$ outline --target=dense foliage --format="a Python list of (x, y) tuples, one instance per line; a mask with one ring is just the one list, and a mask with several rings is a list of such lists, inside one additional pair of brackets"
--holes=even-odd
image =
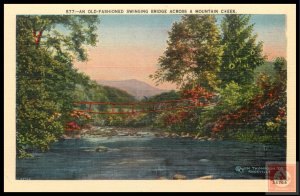
[[(48, 149), (50, 144), (58, 139), (63, 133), (65, 124), (69, 118), (69, 112), (72, 110), (76, 83), (81, 76), (72, 66), (73, 59), (86, 60), (87, 58), (84, 47), (86, 45), (95, 45), (97, 40), (95, 32), (99, 21), (98, 16), (32, 16), (17, 16), (17, 35), (16, 39), (17, 47), (17, 74), (16, 72), (17, 82), (16, 118), (17, 126), (17, 152), (20, 157), (25, 157), (30, 156), (26, 153), (36, 148), (44, 151)], [(58, 31), (58, 27), (62, 30)]]
[(222, 88), (232, 81), (233, 81), (239, 84), (249, 84), (253, 83), (253, 72), (255, 68), (264, 64), (264, 57), (262, 54), (262, 42), (256, 43), (256, 39), (257, 35), (253, 34), (253, 30), (254, 24), (249, 24), (250, 16), (246, 15), (225, 15), (221, 25), (222, 31), (222, 44), (223, 50), (221, 67), (218, 77), (223, 81), (221, 82)]
[(160, 82), (169, 81), (177, 84), (178, 86), (183, 87), (190, 85), (199, 84), (207, 88), (215, 88), (218, 82), (217, 78), (217, 74), (220, 68), (222, 51), (220, 47), (221, 39), (220, 33), (216, 23), (215, 15), (189, 15), (187, 16), (183, 16), (182, 21), (174, 23), (172, 29), (169, 34), (168, 46), (163, 56), (159, 60), (159, 68), (154, 75), (150, 76)]
[(200, 102), (206, 101), (196, 91), (204, 92), (209, 99), (210, 107), (204, 104), (200, 107), (183, 111), (171, 112), (164, 112), (156, 116), (157, 126), (167, 128), (171, 130), (183, 129), (197, 132), (201, 135), (215, 137), (255, 142), (285, 144), (286, 138), (286, 62), (284, 58), (280, 57), (273, 62), (265, 62), (265, 58), (262, 54), (262, 42), (257, 43), (256, 36), (253, 32), (254, 24), (249, 24), (250, 16), (244, 15), (225, 15), (222, 20), (220, 31), (217, 27), (216, 22), (213, 16), (183, 16), (181, 21), (174, 24), (169, 34), (168, 46), (164, 54), (159, 61), (160, 68), (152, 77), (159, 82), (168, 81), (176, 83), (180, 86), (181, 97), (196, 99)]

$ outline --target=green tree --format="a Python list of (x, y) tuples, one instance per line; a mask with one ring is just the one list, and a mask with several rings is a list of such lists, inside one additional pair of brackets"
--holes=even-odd
[[(37, 48), (43, 47), (47, 52), (65, 59), (69, 61), (76, 57), (78, 60), (82, 61), (87, 60), (87, 56), (85, 46), (86, 45), (96, 46), (97, 36), (96, 32), (97, 28), (97, 25), (100, 21), (98, 16), (90, 15), (91, 16), (83, 15), (72, 15), (68, 16), (64, 15), (53, 15), (55, 16), (48, 15), (44, 15), (40, 16), (36, 15), (32, 16), (26, 16), (17, 16), (17, 31), (18, 35), (19, 39), (17, 44), (21, 47), (28, 47), (33, 45)], [(19, 36), (19, 33), (23, 34)]]
[(287, 62), (285, 58), (283, 57), (277, 57), (274, 62), (274, 68), (277, 72), (281, 73), (279, 72), (283, 72), (285, 77), (287, 69)]
[(174, 83), (181, 87), (184, 87), (188, 85), (201, 85), (207, 88), (213, 88), (217, 86), (217, 74), (221, 61), (221, 56), (222, 50), (220, 46), (220, 34), (216, 22), (215, 16), (211, 15), (187, 15), (182, 17), (182, 21), (174, 23), (172, 29), (169, 33), (168, 46), (164, 54), (159, 60), (159, 69), (154, 75), (150, 76), (155, 79), (158, 83), (166, 81)]
[(62, 135), (64, 124), (68, 118), (68, 113), (72, 107), (75, 85), (81, 77), (72, 66), (72, 61), (76, 58), (82, 61), (86, 60), (87, 56), (84, 47), (87, 45), (96, 45), (96, 25), (99, 21), (97, 16), (17, 16), (17, 35), (16, 39), (17, 43), (17, 76), (17, 98), (16, 102), (17, 142), (17, 149), (19, 157), (26, 157), (29, 150), (38, 149), (44, 151), (49, 148), (49, 144), (55, 141)]
[(261, 73), (258, 77), (255, 84), (243, 85), (239, 85), (233, 81), (227, 84), (225, 88), (221, 89), (219, 93), (219, 101), (217, 105), (210, 110), (206, 111), (203, 116), (202, 123), (203, 127), (208, 131), (212, 131), (219, 136), (226, 137), (249, 142), (256, 142), (277, 144), (285, 146), (286, 140), (286, 75), (286, 61), (283, 57), (277, 58), (272, 64), (276, 74), (271, 74)]
[(256, 43), (257, 35), (253, 34), (253, 30), (254, 24), (249, 24), (250, 16), (246, 15), (225, 15), (221, 24), (222, 30), (222, 38), (223, 52), (221, 70), (219, 73), (219, 77), (222, 81), (221, 86), (224, 87), (229, 83), (233, 81), (241, 85), (244, 84), (248, 84), (253, 82), (254, 69), (259, 66), (263, 64), (265, 58), (262, 54), (262, 48), (263, 44), (262, 42)]

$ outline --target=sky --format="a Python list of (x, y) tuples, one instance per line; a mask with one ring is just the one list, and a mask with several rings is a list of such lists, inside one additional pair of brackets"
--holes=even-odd
[[(149, 78), (149, 75), (154, 73), (158, 67), (157, 62), (159, 57), (162, 56), (167, 46), (168, 34), (172, 26), (175, 21), (180, 21), (182, 15), (100, 15), (101, 22), (98, 29), (98, 42), (96, 47), (88, 48), (89, 61), (85, 62), (75, 62), (75, 67), (90, 76), (94, 80), (120, 80), (135, 79), (146, 82), (151, 85), (155, 86), (155, 82)], [(285, 15), (252, 15), (250, 23), (254, 23), (254, 33), (258, 34), (257, 40), (264, 43), (263, 51), (270, 61), (279, 56), (286, 57)], [(167, 83), (156, 86), (161, 89), (175, 89), (175, 85)], [(217, 15), (217, 23), (220, 24), (223, 15)]]

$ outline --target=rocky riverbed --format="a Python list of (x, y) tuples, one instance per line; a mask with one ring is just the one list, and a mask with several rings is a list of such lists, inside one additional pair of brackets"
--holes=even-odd
[(182, 131), (183, 132), (177, 133), (167, 131), (157, 130), (153, 130), (149, 128), (135, 128), (129, 127), (131, 128), (121, 127), (103, 127), (91, 126), (88, 128), (86, 128), (82, 130), (74, 132), (70, 132), (63, 135), (63, 139), (71, 139), (84, 137), (87, 138), (99, 137), (103, 137), (108, 139), (114, 136), (121, 136), (142, 137), (147, 137), (168, 138), (186, 138), (203, 141), (213, 141), (217, 140), (215, 138), (211, 138), (206, 136), (202, 137), (200, 135)]

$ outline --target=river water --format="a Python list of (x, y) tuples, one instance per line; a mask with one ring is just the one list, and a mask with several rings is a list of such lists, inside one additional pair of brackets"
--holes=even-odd
[(51, 146), (51, 150), (45, 153), (35, 153), (33, 159), (17, 159), (16, 166), (16, 179), (45, 179), (113, 179), (122, 180), (140, 179), (149, 180), (163, 178), (172, 179), (176, 173), (186, 176), (188, 180), (204, 176), (210, 176), (215, 179), (264, 179), (266, 174), (265, 165), (267, 161), (285, 161), (285, 149), (277, 146), (226, 141), (202, 141), (185, 138), (159, 138), (147, 133), (142, 136), (114, 136), (109, 138), (105, 137), (83, 137), (80, 139), (70, 139), (58, 142)]

